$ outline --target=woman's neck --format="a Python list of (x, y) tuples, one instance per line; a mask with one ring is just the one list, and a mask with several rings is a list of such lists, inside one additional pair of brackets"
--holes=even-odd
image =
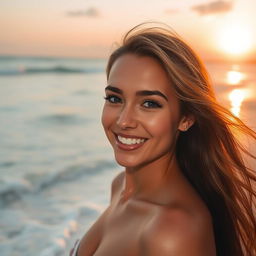
[(171, 184), (179, 177), (181, 173), (175, 156), (165, 155), (165, 156), (157, 160), (146, 165), (135, 168), (126, 168), (125, 173), (125, 177), (122, 189), (121, 198), (124, 202), (130, 198), (142, 199), (147, 200), (151, 200), (153, 195), (156, 195), (167, 188), (170, 188)]

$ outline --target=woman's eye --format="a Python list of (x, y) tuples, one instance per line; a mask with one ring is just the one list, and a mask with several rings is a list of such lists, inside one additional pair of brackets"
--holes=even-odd
[(143, 105), (144, 107), (149, 108), (160, 108), (163, 106), (158, 103), (154, 101), (150, 101), (148, 100), (144, 102)]
[(121, 99), (117, 96), (113, 95), (109, 95), (109, 96), (104, 97), (105, 100), (111, 103), (117, 104), (115, 103), (121, 103)]

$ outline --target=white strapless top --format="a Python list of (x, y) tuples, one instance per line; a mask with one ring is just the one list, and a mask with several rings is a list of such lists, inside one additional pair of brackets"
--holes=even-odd
[(77, 240), (74, 245), (74, 246), (71, 250), (70, 252), (70, 256), (77, 256), (77, 252), (79, 247), (79, 244), (80, 240)]

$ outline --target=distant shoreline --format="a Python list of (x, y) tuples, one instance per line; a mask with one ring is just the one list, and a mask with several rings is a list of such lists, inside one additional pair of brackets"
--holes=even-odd
[(24, 59), (33, 60), (37, 59), (44, 60), (53, 60), (58, 59), (63, 60), (67, 59), (68, 60), (107, 60), (107, 58), (91, 57), (79, 57), (61, 56), (49, 56), (31, 55), (1, 55), (0, 53), (0, 58), (1, 60), (6, 59)]
[[(107, 57), (87, 57), (81, 56), (83, 57), (76, 56), (78, 57), (72, 56), (50, 56), (30, 55), (16, 55), (8, 54), (10, 55), (4, 54), (0, 54), (0, 58), (1, 60), (6, 59), (33, 59), (48, 60), (61, 59), (66, 60), (64, 59), (70, 60), (74, 59), (75, 60), (107, 60)], [(204, 62), (213, 63), (218, 63), (237, 64), (256, 64), (256, 58), (254, 59), (219, 59), (201, 58)]]

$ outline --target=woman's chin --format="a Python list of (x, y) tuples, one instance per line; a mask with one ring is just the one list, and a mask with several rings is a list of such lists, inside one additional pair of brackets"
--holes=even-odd
[(122, 166), (126, 168), (134, 168), (140, 165), (138, 162), (131, 159), (120, 158), (116, 158), (116, 162), (121, 166)]
[(126, 161), (124, 161), (116, 160), (119, 165), (124, 167), (127, 168), (135, 168), (137, 165), (133, 163)]

